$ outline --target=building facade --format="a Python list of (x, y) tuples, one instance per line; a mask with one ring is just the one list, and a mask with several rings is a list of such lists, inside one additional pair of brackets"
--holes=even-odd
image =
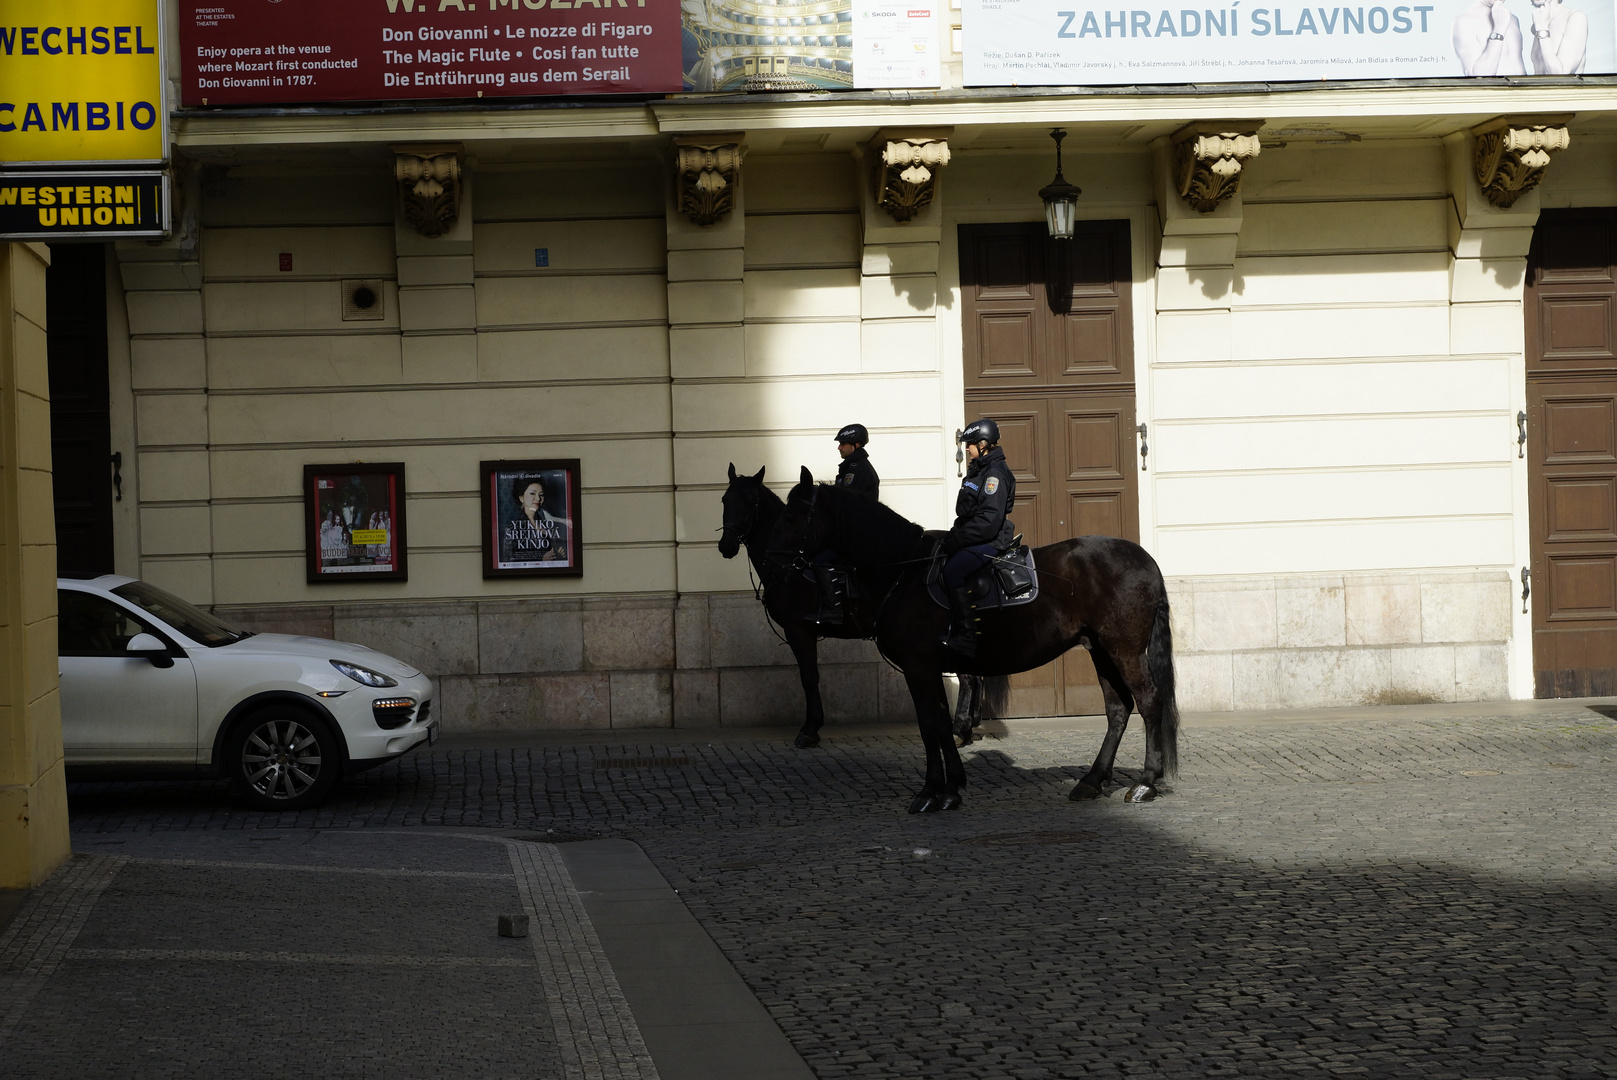
[[(1012, 515), (1032, 542), (1100, 531), (1138, 538), (1170, 579), (1181, 707), (1215, 710), (1513, 698), (1613, 691), (1603, 632), (1617, 632), (1617, 440), (1611, 248), (1617, 193), (1617, 98), (1607, 77), (1005, 91), (962, 88), (957, 53), (939, 92), (720, 92), (592, 101), (179, 110), (174, 117), (176, 226), (171, 240), (109, 244), (104, 261), (109, 446), (122, 457), (110, 517), (111, 563), (254, 628), (354, 639), (413, 661), (440, 680), (445, 730), (696, 727), (796, 721), (803, 705), (790, 653), (768, 627), (742, 561), (724, 562), (715, 547), (728, 464), (787, 488), (803, 465), (828, 480), (839, 426), (866, 423), (886, 503), (932, 528), (948, 523), (957, 481), (953, 432), (979, 413), (999, 419), (1024, 498)], [(304, 466), (402, 461), (410, 523), (408, 581), (306, 581)], [(580, 460), (584, 573), (579, 577), (483, 578), (479, 462), (559, 458)], [(912, 718), (904, 685), (865, 643), (823, 643), (824, 684), (831, 721)], [(1015, 681), (1014, 708), (1022, 716), (1098, 712), (1092, 669), (1082, 652)], [(1055, 170), (1051, 128), (1065, 129), (1064, 174), (1083, 189), (1074, 240), (1050, 241), (1038, 192)], [(437, 160), (454, 176), (425, 194), (415, 164)]]

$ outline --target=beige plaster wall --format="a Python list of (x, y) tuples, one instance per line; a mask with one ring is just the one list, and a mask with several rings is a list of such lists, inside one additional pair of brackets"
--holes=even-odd
[(1170, 206), (1158, 271), (1156, 340), (1150, 368), (1154, 473), (1149, 482), (1150, 545), (1172, 580), (1182, 703), (1189, 708), (1225, 709), (1508, 698), (1530, 628), (1513, 603), (1511, 580), (1526, 555), (1525, 466), (1515, 455), (1515, 415), (1523, 396), (1522, 286), (1537, 196), (1506, 213), (1485, 205), (1468, 174), (1465, 138), (1334, 143), (1307, 135), (1295, 142), (1266, 137), (1263, 153), (1245, 167), (1241, 195), (1207, 221)]

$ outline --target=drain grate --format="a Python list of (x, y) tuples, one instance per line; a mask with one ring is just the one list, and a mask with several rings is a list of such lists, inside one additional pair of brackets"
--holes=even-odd
[(594, 768), (607, 770), (661, 768), (689, 766), (690, 760), (686, 757), (662, 756), (653, 756), (649, 757), (632, 757), (596, 759)]
[(1036, 831), (1032, 832), (1000, 833), (967, 838), (961, 841), (965, 844), (983, 846), (1054, 845), (1076, 843), (1099, 839), (1101, 834), (1091, 831)]

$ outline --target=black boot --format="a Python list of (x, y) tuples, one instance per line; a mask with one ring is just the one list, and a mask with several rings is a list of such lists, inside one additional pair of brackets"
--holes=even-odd
[(837, 626), (843, 624), (843, 614), (836, 588), (832, 566), (815, 564), (813, 570), (820, 594), (820, 611), (811, 617), (811, 621), (821, 626)]
[(977, 650), (973, 611), (969, 588), (948, 589), (951, 612), (951, 624), (948, 632), (941, 640), (941, 644), (960, 655), (973, 658)]

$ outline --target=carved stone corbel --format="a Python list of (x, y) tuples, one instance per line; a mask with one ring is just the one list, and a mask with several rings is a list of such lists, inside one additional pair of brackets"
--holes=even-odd
[(887, 139), (881, 147), (877, 161), (876, 201), (897, 223), (909, 221), (935, 198), (938, 172), (951, 161), (947, 139), (913, 136)]
[(1202, 213), (1209, 213), (1238, 192), (1244, 163), (1262, 152), (1257, 132), (1264, 122), (1260, 120), (1198, 122), (1182, 128), (1171, 137), (1174, 159), (1174, 179), (1178, 193), (1191, 207)]
[(458, 219), (461, 204), (463, 149), (458, 143), (426, 146), (395, 146), (395, 172), (402, 214), (424, 237), (437, 238), (453, 228)]
[(1475, 128), (1474, 163), (1477, 179), (1489, 203), (1500, 209), (1509, 209), (1518, 198), (1540, 184), (1553, 152), (1567, 148), (1571, 139), (1566, 124), (1572, 113), (1548, 116), (1499, 117)]
[(745, 151), (738, 135), (675, 139), (677, 196), (679, 210), (697, 226), (713, 226), (734, 209), (740, 168)]

